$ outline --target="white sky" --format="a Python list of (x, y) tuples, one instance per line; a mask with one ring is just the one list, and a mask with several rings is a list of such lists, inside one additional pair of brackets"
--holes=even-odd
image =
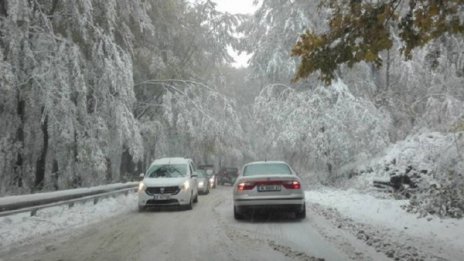
[(213, 2), (217, 3), (217, 8), (219, 11), (232, 13), (235, 14), (239, 13), (242, 14), (252, 14), (255, 10), (256, 9), (253, 5), (253, 0), (213, 0)]
[[(217, 9), (222, 12), (228, 12), (234, 14), (252, 14), (256, 10), (256, 6), (253, 5), (253, 0), (213, 0), (217, 5)], [(230, 55), (235, 59), (235, 63), (232, 64), (232, 66), (237, 67), (247, 67), (251, 54), (244, 54), (238, 55), (233, 49), (229, 47), (228, 50)]]

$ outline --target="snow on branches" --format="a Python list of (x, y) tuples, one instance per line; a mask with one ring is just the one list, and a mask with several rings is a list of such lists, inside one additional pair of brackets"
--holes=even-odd
[[(0, 193), (25, 193), (44, 189), (49, 190), (100, 184), (126, 178), (120, 167), (125, 150), (134, 162), (141, 158), (143, 149), (137, 122), (132, 113), (135, 96), (133, 90), (132, 59), (129, 46), (116, 41), (116, 32), (122, 39), (134, 41), (133, 34), (123, 30), (136, 16), (138, 22), (146, 18), (137, 12), (145, 8), (140, 1), (113, 1), (107, 6), (118, 6), (107, 10), (104, 6), (89, 0), (73, 1), (8, 1), (6, 17), (0, 17), (0, 52), (4, 56), (0, 67), (2, 78), (0, 105), (0, 120), (2, 124), (0, 135), (0, 156), (7, 162), (0, 165)], [(117, 23), (111, 27), (104, 24), (100, 20)], [(115, 27), (121, 27), (121, 31), (115, 32)]]
[(389, 142), (387, 131), (390, 123), (383, 114), (374, 107), (372, 103), (362, 99), (354, 97), (343, 82), (339, 81), (328, 88), (319, 87), (309, 91), (300, 91), (281, 85), (271, 85), (262, 90), (261, 94), (257, 97), (254, 109), (254, 114), (262, 148), (269, 158), (282, 156), (304, 170), (324, 170), (331, 175), (340, 167), (350, 162), (367, 158), (374, 155), (386, 146)]
[(141, 84), (149, 85), (153, 88), (159, 88), (163, 90), (161, 103), (149, 103), (145, 106), (157, 106), (162, 114), (157, 114), (153, 117), (145, 117), (141, 119), (142, 125), (156, 125), (158, 131), (145, 134), (155, 139), (157, 151), (147, 152), (146, 156), (151, 160), (156, 157), (167, 156), (185, 156), (192, 157), (199, 162), (205, 162), (217, 160), (217, 155), (232, 162), (239, 162), (243, 157), (241, 149), (244, 143), (244, 134), (240, 124), (239, 116), (235, 109), (235, 101), (221, 94), (214, 89), (204, 84), (192, 81), (174, 80), (147, 81)]

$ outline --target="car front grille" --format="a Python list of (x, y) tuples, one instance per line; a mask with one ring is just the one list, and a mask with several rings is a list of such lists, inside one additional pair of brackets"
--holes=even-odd
[(159, 194), (168, 194), (175, 195), (179, 193), (180, 189), (178, 186), (169, 186), (167, 187), (149, 187), (146, 189), (146, 193), (150, 195)]
[(157, 200), (151, 199), (153, 200), (148, 200), (146, 203), (147, 206), (168, 205), (179, 205), (179, 204), (178, 200), (174, 199), (161, 200)]

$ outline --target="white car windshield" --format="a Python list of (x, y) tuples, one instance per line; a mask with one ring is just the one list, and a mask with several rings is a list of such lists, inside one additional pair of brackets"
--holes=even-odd
[(280, 163), (267, 163), (263, 164), (254, 164), (246, 166), (243, 173), (243, 176), (264, 175), (276, 175), (287, 174), (291, 174), (291, 171), (287, 164)]
[(185, 164), (166, 164), (162, 165), (155, 165), (151, 166), (147, 173), (149, 173), (146, 175), (150, 178), (168, 178), (185, 177), (187, 174), (187, 165)]

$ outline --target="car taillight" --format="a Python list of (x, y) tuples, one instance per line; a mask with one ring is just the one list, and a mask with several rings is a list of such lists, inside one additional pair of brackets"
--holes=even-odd
[(286, 189), (301, 189), (301, 185), (299, 181), (288, 181), (290, 182), (286, 182), (283, 184)]
[(247, 182), (242, 182), (237, 185), (237, 191), (251, 190), (253, 189), (255, 185), (253, 183)]

